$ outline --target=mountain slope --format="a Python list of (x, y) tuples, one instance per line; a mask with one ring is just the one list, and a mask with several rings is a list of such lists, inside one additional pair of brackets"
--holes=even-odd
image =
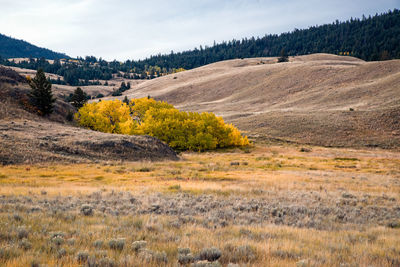
[(184, 110), (199, 111), (210, 111), (222, 116), (229, 122), (235, 123), (240, 129), (261, 137), (275, 138), (304, 143), (339, 146), (373, 146), (392, 147), (400, 145), (400, 123), (398, 119), (400, 114), (400, 60), (377, 62), (366, 62), (359, 59), (325, 54), (315, 54), (291, 58), (289, 63), (275, 63), (277, 58), (259, 58), (223, 61), (188, 71), (151, 80), (132, 87), (132, 89), (124, 93), (131, 98), (151, 95), (157, 99), (165, 100)]
[(68, 56), (62, 53), (58, 53), (45, 48), (41, 48), (31, 44), (25, 41), (16, 39), (0, 34), (0, 56), (6, 58), (26, 58), (28, 57), (39, 58), (43, 57), (47, 59), (54, 59), (69, 58)]

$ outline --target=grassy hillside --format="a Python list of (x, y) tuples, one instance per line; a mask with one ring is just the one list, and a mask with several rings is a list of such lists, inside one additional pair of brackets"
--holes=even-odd
[(68, 56), (62, 53), (58, 53), (45, 48), (41, 48), (31, 44), (23, 40), (14, 39), (14, 38), (6, 36), (7, 35), (0, 34), (0, 57), (7, 58), (24, 58), (28, 57), (39, 58), (43, 57), (47, 59), (54, 59), (69, 58)]
[(177, 159), (176, 153), (168, 146), (156, 138), (145, 136), (133, 136), (115, 135), (91, 131), (79, 128), (66, 121), (67, 113), (75, 109), (60, 97), (56, 100), (54, 113), (48, 117), (40, 117), (30, 111), (28, 93), (30, 89), (25, 79), (12, 70), (0, 67), (0, 165), (29, 163), (62, 162), (85, 162), (119, 160), (131, 161), (148, 160)]
[(157, 99), (165, 100), (183, 110), (202, 111), (210, 111), (222, 116), (229, 122), (233, 122), (240, 129), (260, 137), (275, 138), (298, 142), (331, 146), (372, 146), (395, 147), (400, 145), (400, 125), (397, 119), (400, 113), (400, 61), (366, 62), (356, 58), (323, 54), (316, 54), (307, 56), (291, 57), (289, 63), (276, 63), (276, 58), (237, 59), (215, 63), (192, 70), (147, 81), (134, 86), (123, 94), (131, 98), (151, 96)]
[(203, 262), (192, 266), (269, 266), (273, 267), (308, 266), (369, 266), (396, 267), (400, 262), (400, 214), (399, 153), (379, 150), (359, 150), (307, 147), (309, 152), (300, 152), (300, 146), (267, 146), (259, 144), (247, 154), (240, 150), (208, 153), (182, 153), (180, 161), (97, 164), (76, 164), (24, 165), (0, 167), (0, 252), (0, 265), (17, 267), (35, 264), (54, 266), (176, 266), (180, 263), (196, 262), (200, 259), (218, 260), (220, 264)]

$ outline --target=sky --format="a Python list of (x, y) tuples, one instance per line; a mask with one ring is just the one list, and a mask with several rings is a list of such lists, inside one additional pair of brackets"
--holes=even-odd
[(19, 39), (22, 39), (38, 46), (65, 53), (72, 57), (92, 55), (108, 60), (143, 59), (151, 55), (182, 51), (224, 41), (275, 34), (332, 22), (337, 19), (343, 21), (352, 18), (360, 18), (363, 14), (367, 16), (400, 8), (400, 0), (290, 0), (283, 1), (273, 0), (155, 0), (148, 1), (124, 0), (0, 0), (1, 11), (0, 20), (0, 33)]

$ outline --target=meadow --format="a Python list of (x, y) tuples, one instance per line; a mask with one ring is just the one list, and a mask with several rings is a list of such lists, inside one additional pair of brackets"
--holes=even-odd
[(241, 266), (400, 266), (400, 152), (376, 149), (357, 149), (329, 148), (283, 144), (257, 144), (253, 147), (200, 153), (187, 152), (180, 154), (180, 161), (136, 162), (113, 161), (84, 164), (58, 164), (12, 165), (0, 167), (0, 266)]

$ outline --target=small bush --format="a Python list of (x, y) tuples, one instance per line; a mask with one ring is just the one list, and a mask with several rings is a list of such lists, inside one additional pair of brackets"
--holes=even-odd
[(64, 242), (64, 238), (60, 236), (56, 236), (52, 238), (51, 241), (52, 243), (58, 246), (61, 246)]
[(148, 263), (150, 262), (154, 262), (160, 265), (162, 264), (164, 265), (169, 261), (165, 252), (161, 252), (144, 249), (140, 251), (139, 256), (142, 260), (143, 261)]
[(77, 253), (77, 259), (78, 263), (86, 263), (89, 257), (89, 253), (85, 251), (81, 251)]
[(90, 216), (93, 215), (93, 208), (89, 205), (85, 204), (83, 205), (82, 205), (80, 210), (82, 214), (86, 216)]
[(178, 254), (186, 255), (190, 253), (191, 253), (191, 252), (190, 248), (178, 248)]
[(254, 248), (248, 245), (243, 245), (245, 246), (240, 246), (238, 247), (234, 250), (235, 258), (245, 262), (249, 262), (255, 260), (256, 258), (256, 253)]
[(23, 220), (22, 216), (21, 216), (18, 214), (13, 214), (13, 217), (15, 221), (20, 222)]
[(18, 227), (17, 230), (17, 235), (18, 239), (22, 239), (27, 238), (29, 234), (28, 230), (24, 227)]
[(58, 250), (57, 255), (58, 258), (61, 258), (67, 255), (67, 253), (65, 249), (63, 248), (62, 248)]
[(191, 263), (195, 262), (195, 258), (192, 254), (188, 253), (190, 254), (178, 254), (178, 263), (182, 264), (183, 265), (187, 265)]
[(397, 221), (394, 221), (389, 223), (386, 225), (390, 228), (396, 229), (400, 229), (400, 221), (396, 222)]
[(125, 246), (126, 240), (125, 238), (119, 238), (117, 239), (113, 239), (109, 240), (108, 244), (110, 248), (116, 250), (121, 250), (119, 251), (123, 250), (124, 246)]
[(50, 238), (60, 237), (64, 238), (66, 234), (63, 232), (50, 232)]
[(32, 244), (25, 238), (21, 240), (18, 244), (19, 247), (25, 250), (28, 250), (32, 248)]
[(97, 248), (102, 248), (104, 244), (103, 240), (97, 240), (93, 242), (93, 246)]
[(178, 263), (182, 264), (183, 265), (187, 265), (191, 263), (195, 262), (195, 257), (189, 252), (191, 252), (189, 248), (178, 248)]
[(136, 252), (138, 252), (146, 247), (147, 243), (146, 241), (141, 240), (139, 241), (134, 241), (132, 244), (132, 249)]
[(213, 247), (211, 248), (204, 248), (199, 254), (199, 259), (202, 260), (206, 260), (212, 262), (217, 260), (221, 257), (222, 253), (221, 252), (218, 248)]

